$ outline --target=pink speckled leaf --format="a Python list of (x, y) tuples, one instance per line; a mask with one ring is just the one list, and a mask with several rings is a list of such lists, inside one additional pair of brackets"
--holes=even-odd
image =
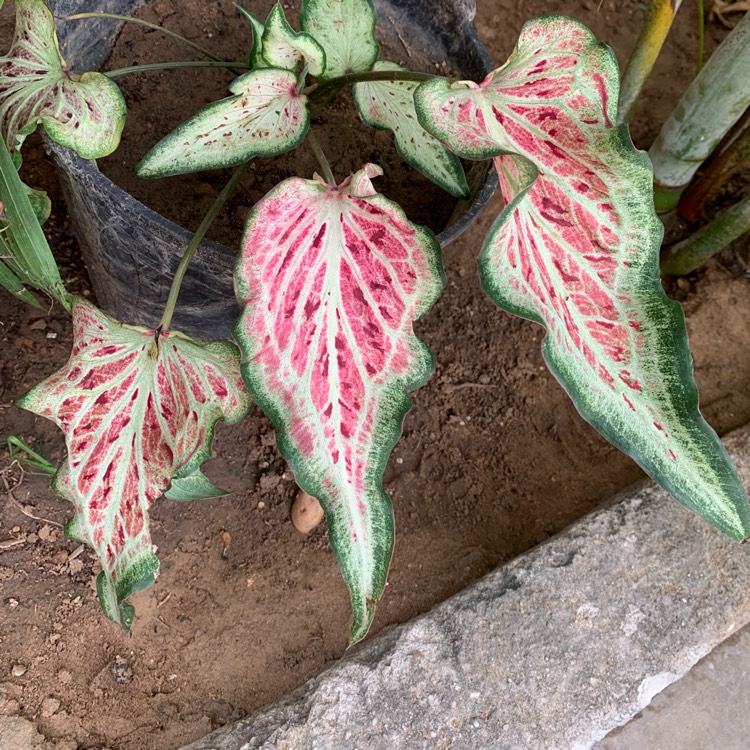
[(69, 363), (22, 397), (17, 405), (54, 421), (65, 432), (68, 457), (54, 478), (55, 490), (75, 505), (75, 514), (66, 527), (66, 535), (94, 547), (103, 567), (96, 585), (105, 615), (129, 631), (135, 611), (125, 600), (132, 592), (152, 584), (158, 568), (149, 533), (148, 512), (150, 505), (170, 487), (171, 480), (194, 476), (201, 463), (210, 457), (214, 426), (219, 419), (232, 423), (240, 420), (249, 409), (249, 398), (241, 381), (238, 350), (228, 342), (197, 343), (177, 332), (161, 333), (157, 340), (153, 331), (122, 325), (84, 300), (76, 299), (73, 306), (74, 344)]
[(257, 156), (270, 157), (295, 148), (304, 137), (309, 126), (309, 116), (306, 96), (298, 92), (295, 72), (273, 68), (264, 68), (251, 71), (235, 79), (229, 86), (233, 96), (209, 104), (155, 145), (135, 168), (138, 176), (147, 178), (168, 176), (237, 165)]
[(430, 81), (416, 91), (417, 110), (423, 125), (461, 156), (472, 158), (494, 157), (505, 207), (488, 235), (479, 262), (485, 291), (500, 307), (543, 324), (547, 329), (543, 350), (547, 364), (572, 397), (582, 415), (608, 439), (631, 456), (679, 500), (733, 538), (744, 539), (750, 532), (750, 508), (743, 488), (720, 441), (700, 415), (681, 306), (667, 299), (660, 285), (658, 259), (662, 228), (653, 210), (652, 175), (647, 155), (634, 149), (625, 126), (613, 127), (618, 96), (618, 69), (611, 51), (597, 43), (588, 29), (572, 20), (552, 15), (526, 24), (511, 59), (481, 84)]
[(125, 102), (117, 86), (101, 73), (88, 72), (79, 77), (68, 71), (58, 49), (53, 16), (42, 0), (16, 0), (16, 26), (14, 40), (7, 56), (0, 59), (0, 125), (3, 137), (10, 151), (16, 151), (26, 136), (41, 123), (51, 139), (74, 150), (82, 157), (91, 159), (105, 156), (117, 149), (126, 114)]
[(288, 179), (274, 189), (251, 211), (236, 272), (237, 296), (244, 309), (234, 331), (243, 354), (242, 372), (251, 394), (276, 424), (280, 450), (289, 461), (301, 488), (321, 501), (327, 516), (331, 541), (350, 592), (354, 614), (351, 642), (361, 639), (368, 630), (376, 603), (383, 593), (393, 545), (393, 521), (391, 504), (382, 487), (382, 475), (388, 458), (400, 434), (402, 420), (411, 403), (407, 393), (422, 384), (433, 371), (431, 351), (413, 334), (412, 322), (432, 306), (443, 287), (439, 245), (429, 230), (410, 223), (399, 207), (374, 191), (370, 178), (381, 173), (379, 167), (368, 165), (338, 186), (327, 185), (321, 180)]

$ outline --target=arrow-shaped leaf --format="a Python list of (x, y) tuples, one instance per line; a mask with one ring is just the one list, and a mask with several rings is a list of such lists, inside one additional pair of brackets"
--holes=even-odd
[(348, 73), (368, 71), (378, 58), (379, 47), (374, 34), (376, 14), (371, 0), (303, 0), (299, 15), (301, 28), (319, 42), (325, 52), (325, 70), (322, 79), (329, 79), (341, 76)]
[(152, 331), (122, 325), (83, 299), (76, 299), (73, 306), (74, 343), (69, 363), (22, 397), (17, 405), (54, 421), (65, 433), (68, 456), (53, 480), (56, 491), (75, 505), (75, 514), (66, 527), (66, 534), (95, 548), (103, 568), (97, 583), (104, 614), (128, 631), (134, 616), (133, 608), (124, 601), (132, 592), (152, 584), (158, 566), (149, 535), (148, 508), (168, 488), (171, 480), (192, 476), (210, 455), (214, 426), (219, 419), (232, 423), (239, 421), (249, 409), (249, 398), (241, 382), (238, 351), (225, 341), (201, 344), (172, 331), (156, 337)]
[[(417, 86), (417, 82), (393, 80), (356, 83), (354, 87), (354, 100), (360, 115), (367, 124), (376, 128), (389, 130), (394, 133), (396, 149), (404, 161), (422, 173), (453, 196), (459, 198), (469, 198), (469, 189), (460, 160), (437, 139), (425, 130), (418, 121), (414, 103), (413, 91)], [(373, 71), (404, 70), (400, 65), (388, 62), (376, 62)]]
[(750, 535), (750, 507), (741, 484), (719, 440), (700, 414), (681, 308), (665, 296), (659, 281), (658, 259), (662, 230), (653, 210), (652, 175), (647, 155), (634, 149), (625, 126), (613, 127), (618, 96), (618, 68), (610, 49), (597, 44), (590, 31), (574, 20), (552, 16), (526, 24), (510, 61), (479, 85), (429, 81), (416, 92), (417, 107), (422, 124), (460, 155), (471, 158), (494, 157), (506, 206), (489, 233), (479, 263), (485, 290), (499, 306), (547, 326), (543, 351), (547, 364), (572, 397), (582, 415), (688, 507), (737, 540)]
[(234, 331), (243, 354), (242, 372), (251, 394), (276, 424), (280, 450), (291, 464), (300, 487), (321, 501), (327, 516), (331, 541), (353, 601), (354, 623), (350, 638), (353, 643), (366, 635), (376, 603), (383, 593), (393, 545), (392, 505), (382, 488), (383, 469), (400, 434), (402, 420), (411, 403), (407, 393), (422, 384), (433, 371), (431, 351), (413, 335), (412, 322), (432, 306), (444, 286), (438, 244), (430, 231), (412, 224), (396, 205), (375, 192), (369, 178), (381, 173), (378, 167), (369, 165), (339, 186), (326, 185), (320, 180), (287, 179), (269, 193), (250, 213), (236, 274), (237, 295), (244, 309)]
[(257, 156), (267, 157), (276, 155), (295, 148), (304, 137), (309, 126), (309, 116), (306, 96), (297, 92), (297, 79), (292, 71), (270, 68), (249, 71), (229, 84), (233, 96), (209, 104), (155, 145), (135, 168), (139, 177), (161, 177), (237, 165)]
[(287, 21), (281, 6), (278, 2), (273, 8), (267, 19), (263, 33), (261, 47), (263, 59), (271, 66), (294, 71), (299, 62), (307, 64), (309, 73), (314, 76), (320, 76), (325, 68), (325, 52), (318, 42), (309, 34), (305, 32), (295, 33)]
[(42, 0), (16, 0), (16, 26), (14, 40), (7, 56), (0, 59), (0, 124), (3, 136), (11, 152), (18, 149), (26, 136), (41, 123), (52, 140), (76, 151), (81, 157), (93, 159), (105, 156), (115, 150), (119, 142), (126, 114), (125, 102), (117, 86), (101, 73), (88, 72), (79, 77), (68, 71), (58, 49), (53, 16)]

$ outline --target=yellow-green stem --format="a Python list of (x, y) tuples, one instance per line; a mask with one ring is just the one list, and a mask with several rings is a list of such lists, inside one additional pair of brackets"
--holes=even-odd
[(239, 167), (217, 197), (188, 244), (177, 268), (171, 285), (169, 294), (159, 326), (158, 331), (167, 330), (170, 326), (183, 280), (188, 267), (196, 253), (209, 228), (243, 176), (251, 161), (247, 161)]
[(642, 89), (656, 61), (682, 0), (651, 0), (648, 6), (646, 17), (635, 47), (622, 78), (618, 106), (618, 123), (628, 122), (631, 118)]

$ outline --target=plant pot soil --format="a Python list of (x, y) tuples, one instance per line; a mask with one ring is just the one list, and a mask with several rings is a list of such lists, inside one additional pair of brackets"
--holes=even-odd
[[(57, 526), (70, 516), (70, 505), (53, 494), (45, 477), (21, 474), (0, 455), (0, 543), (12, 542), (0, 548), (0, 715), (18, 715), (32, 721), (46, 739), (42, 750), (173, 750), (218, 726), (280, 698), (345, 652), (350, 613), (348, 597), (322, 527), (306, 538), (295, 531), (288, 516), (295, 490), (266, 419), (255, 408), (243, 425), (218, 429), (215, 458), (206, 469), (213, 480), (233, 491), (227, 498), (189, 503), (158, 501), (152, 510), (152, 532), (163, 567), (157, 585), (132, 597), (138, 613), (132, 639), (104, 619), (92, 587), (96, 569), (91, 554), (64, 539)], [(635, 466), (582, 422), (558, 385), (545, 370), (539, 349), (541, 328), (496, 311), (480, 293), (474, 261), (482, 237), (499, 205), (496, 198), (487, 213), (444, 254), (449, 286), (434, 310), (420, 323), (419, 332), (436, 353), (438, 372), (419, 392), (385, 479), (397, 518), (396, 551), (385, 597), (379, 605), (372, 633), (422, 613), (504, 561), (541, 542), (641, 475)], [(671, 290), (685, 305), (704, 415), (722, 434), (750, 419), (750, 291), (745, 273), (730, 251)], [(49, 316), (5, 296), (0, 317), (0, 436), (18, 433), (52, 461), (62, 460), (62, 435), (53, 425), (11, 405), (15, 398), (67, 360), (71, 340), (69, 318), (56, 307)], [(593, 27), (598, 36), (614, 44), (622, 62), (632, 45), (644, 12), (637, 4), (531, 1), (520, 6), (507, 0), (482, 0), (477, 27), (497, 62), (505, 59), (527, 15), (567, 11)], [(690, 13), (681, 15), (636, 119), (636, 140), (647, 144), (694, 70), (695, 24)], [(75, 292), (91, 294), (51, 168), (38, 142), (24, 157), (25, 180), (50, 190), (56, 210), (48, 227), (66, 282)], [(15, 504), (5, 492), (2, 477), (14, 488)], [(577, 608), (580, 602), (559, 601), (549, 606)], [(709, 43), (715, 43), (718, 29), (708, 26)], [(14, 677), (14, 665), (26, 670)]]
[[(231, 174), (228, 169), (156, 180), (140, 180), (132, 168), (158, 140), (207, 103), (226, 96), (233, 74), (221, 69), (185, 69), (124, 76), (118, 79), (130, 111), (119, 150), (96, 165), (52, 145), (97, 297), (103, 307), (129, 323), (158, 324), (173, 272), (190, 235), (174, 223), (194, 231)], [(472, 199), (457, 202), (399, 159), (390, 133), (372, 130), (359, 121), (349, 91), (313, 120), (313, 127), (339, 181), (369, 161), (382, 165), (385, 174), (376, 187), (399, 204), (414, 221), (431, 226), (444, 246), (466, 228), (489, 198), (495, 181), (488, 163), (468, 164)], [(187, 273), (173, 326), (197, 337), (229, 336), (238, 312), (233, 298), (231, 274), (244, 223), (251, 206), (282, 179), (295, 175), (310, 177), (320, 168), (306, 144), (275, 159), (257, 159), (208, 234), (215, 242), (205, 242)], [(377, 0), (378, 34), (383, 56), (413, 69), (480, 80), (489, 69), (489, 59), (470, 23), (473, 3), (466, 0), (438, 0), (430, 3)], [(137, 9), (137, 16), (165, 26), (220, 52), (226, 59), (243, 60), (247, 54), (251, 28), (229, 1), (196, 6), (173, 0), (157, 0)], [(102, 64), (106, 47), (113, 48), (106, 67), (112, 69), (150, 62), (201, 58), (178, 42), (158, 32), (126, 23), (115, 36), (111, 21), (94, 56), (78, 22), (66, 22), (59, 26), (60, 43), (72, 68)], [(87, 7), (86, 3), (61, 0), (52, 4), (58, 14)], [(252, 10), (263, 19), (274, 3), (266, 0), (252, 4)], [(120, 13), (141, 5), (137, 0), (118, 0)], [(289, 18), (296, 18), (299, 1), (286, 6)], [(141, 201), (169, 220), (165, 221), (142, 205)]]

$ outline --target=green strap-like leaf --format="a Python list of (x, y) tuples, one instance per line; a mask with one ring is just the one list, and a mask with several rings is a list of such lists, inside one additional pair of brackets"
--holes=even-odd
[(557, 15), (528, 22), (509, 61), (480, 84), (433, 80), (420, 86), (415, 96), (422, 124), (464, 158), (494, 158), (505, 206), (487, 237), (479, 261), (485, 291), (501, 307), (546, 326), (543, 351), (548, 366), (574, 400), (581, 414), (614, 444), (629, 454), (657, 481), (685, 505), (736, 540), (750, 535), (750, 509), (746, 493), (718, 437), (701, 416), (681, 307), (666, 297), (659, 281), (659, 251), (663, 229), (653, 210), (652, 173), (647, 155), (634, 149), (625, 126), (614, 127), (618, 94), (618, 72), (615, 57), (584, 25)]
[(135, 611), (125, 600), (133, 592), (152, 584), (158, 565), (149, 534), (148, 511), (152, 503), (167, 490), (174, 476), (195, 484), (200, 465), (211, 456), (214, 425), (221, 419), (231, 424), (242, 419), (250, 405), (239, 371), (239, 351), (227, 342), (198, 343), (173, 331), (156, 332), (121, 324), (86, 301), (76, 297), (73, 307), (73, 347), (69, 363), (19, 399), (18, 405), (55, 422), (66, 435), (67, 458), (53, 479), (55, 490), (75, 506), (75, 514), (66, 527), (66, 535), (93, 547), (103, 567), (97, 583), (101, 604), (107, 616), (129, 631)]
[(10, 151), (18, 150), (25, 137), (41, 123), (51, 139), (74, 150), (83, 158), (100, 158), (115, 150), (119, 142), (126, 114), (125, 102), (117, 86), (101, 73), (88, 72), (79, 77), (68, 72), (58, 49), (53, 16), (42, 0), (16, 0), (16, 27), (14, 39), (8, 55), (0, 60), (0, 128)]
[[(418, 121), (414, 103), (413, 91), (417, 86), (417, 82), (396, 80), (363, 82), (354, 85), (354, 100), (360, 115), (367, 124), (376, 128), (389, 130), (394, 133), (396, 149), (404, 161), (422, 173), (439, 186), (455, 197), (465, 199), (469, 197), (469, 189), (460, 160), (436, 138), (425, 130)], [(397, 64), (383, 61), (374, 63), (373, 71), (406, 70)]]
[(267, 18), (262, 38), (262, 55), (264, 59), (270, 66), (295, 71), (299, 63), (305, 63), (308, 67), (308, 72), (315, 77), (321, 76), (326, 66), (325, 52), (319, 43), (309, 34), (305, 32), (295, 33), (285, 18), (281, 5), (277, 3)]
[[(0, 260), (0, 285), (13, 295), (25, 302), (40, 309), (42, 306), (33, 294), (25, 288), (23, 284), (5, 263)], [(6, 253), (10, 254), (3, 237), (0, 234), (0, 257), (7, 257)]]
[(270, 157), (295, 148), (307, 133), (310, 119), (305, 95), (298, 93), (296, 76), (292, 71), (269, 68), (249, 72), (235, 79), (230, 86), (233, 96), (206, 105), (195, 115), (157, 143), (136, 167), (137, 176), (149, 178), (169, 176), (237, 165), (257, 156)]
[[(70, 296), (65, 289), (55, 260), (40, 225), (39, 218), (29, 198), (30, 189), (21, 180), (6, 146), (0, 138), (0, 202), (2, 206), (2, 222), (5, 226), (3, 240), (3, 259), (21, 281), (45, 292), (59, 301), (68, 309), (70, 305)], [(35, 199), (37, 211), (44, 211), (46, 206), (38, 194)]]
[(376, 14), (371, 0), (303, 0), (300, 10), (300, 23), (302, 30), (312, 35), (320, 44), (325, 51), (326, 65), (322, 79), (331, 79), (348, 73), (369, 71), (379, 55), (379, 47), (374, 34)]

